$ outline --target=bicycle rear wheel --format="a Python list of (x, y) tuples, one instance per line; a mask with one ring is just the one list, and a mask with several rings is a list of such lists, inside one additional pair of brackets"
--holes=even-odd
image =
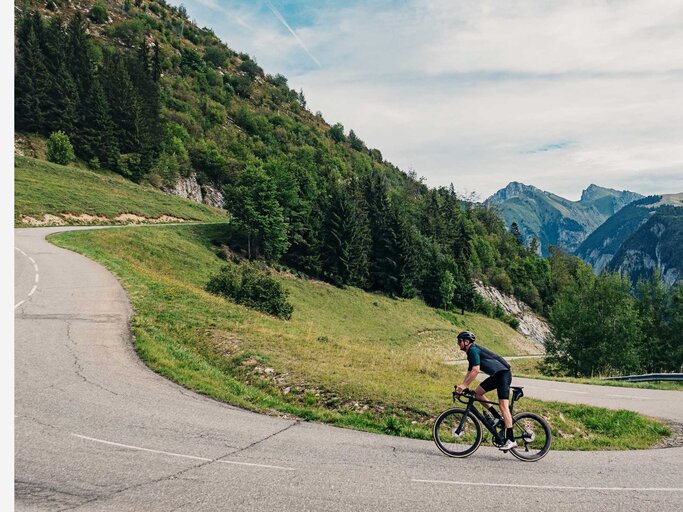
[(550, 428), (546, 421), (541, 417), (533, 413), (526, 412), (516, 415), (513, 419), (513, 427), (514, 437), (518, 446), (510, 450), (513, 455), (519, 459), (525, 461), (537, 461), (546, 455), (550, 448), (552, 440), (552, 436)]
[(479, 421), (470, 413), (463, 409), (450, 409), (443, 412), (436, 420), (433, 427), (433, 438), (438, 448), (445, 454), (451, 457), (466, 457), (475, 451), (480, 445), (482, 438), (482, 430)]

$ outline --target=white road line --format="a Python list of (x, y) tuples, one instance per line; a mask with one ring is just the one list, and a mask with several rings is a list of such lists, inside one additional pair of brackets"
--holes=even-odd
[(280, 470), (295, 471), (295, 468), (291, 468), (278, 466), (261, 464), (253, 463), (240, 462), (232, 461), (216, 460), (215, 462), (226, 464), (253, 466), (265, 468), (280, 469)]
[(145, 448), (113, 442), (72, 433), (71, 435), (82, 439), (109, 445), (116, 446), (133, 450), (142, 451), (196, 460), (206, 461), (208, 462), (212, 461), (227, 464), (249, 466), (294, 471), (296, 468), (291, 468), (271, 465), (252, 463), (218, 460), (207, 458), (164, 451)]
[(37, 264), (35, 260), (30, 256), (22, 250), (17, 247), (14, 248), (29, 259), (33, 265), (35, 273), (34, 280), (34, 285), (31, 290), (28, 294), (27, 298), (14, 305), (15, 310), (23, 304), (34, 294), (37, 289), (37, 286), (39, 282), (39, 269)]
[(582, 391), (578, 391), (568, 390), (564, 389), (550, 388), (551, 391), (555, 391), (568, 393), (583, 394), (589, 394), (589, 392)]
[(608, 394), (605, 396), (614, 397), (627, 398), (631, 399), (646, 400), (651, 400), (655, 398), (650, 397), (645, 397), (628, 395), (612, 394)]
[(595, 487), (589, 486), (585, 487), (577, 486), (553, 486), (535, 485), (513, 484), (486, 483), (482, 482), (449, 481), (437, 480), (432, 480), (412, 479), (412, 482), (472, 486), (498, 487), (513, 488), (536, 489), (571, 490), (622, 491), (641, 491), (664, 492), (683, 492), (683, 488), (636, 487)]

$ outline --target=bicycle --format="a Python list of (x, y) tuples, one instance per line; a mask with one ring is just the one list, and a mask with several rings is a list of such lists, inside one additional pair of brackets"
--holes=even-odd
[[(466, 405), (466, 409), (452, 408), (440, 413), (433, 426), (433, 438), (438, 448), (445, 454), (451, 457), (467, 457), (476, 451), (482, 442), (482, 423), (492, 435), (494, 446), (499, 447), (505, 443), (505, 428), (502, 421), (498, 427), (481, 412), (474, 407), (475, 402), (479, 402), (498, 405), (498, 403), (477, 399), (473, 391), (467, 389), (462, 393), (453, 392), (453, 401), (457, 400)], [(518, 446), (509, 450), (516, 458), (525, 461), (538, 461), (547, 454), (551, 446), (552, 436), (550, 428), (546, 421), (538, 415), (530, 412), (523, 412), (513, 416), (513, 433)], [(515, 402), (523, 396), (523, 387), (513, 387), (509, 408), (512, 415)]]

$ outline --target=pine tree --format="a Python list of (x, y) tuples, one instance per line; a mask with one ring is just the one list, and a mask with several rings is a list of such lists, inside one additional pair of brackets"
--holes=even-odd
[(511, 235), (514, 237), (519, 245), (523, 245), (523, 237), (520, 231), (518, 224), (514, 221), (511, 225), (510, 230)]
[(160, 47), (158, 41), (154, 40), (154, 46), (152, 62), (152, 79), (155, 83), (159, 82), (161, 75)]
[(418, 262), (417, 249), (417, 237), (416, 228), (410, 224), (406, 212), (390, 199), (388, 186), (378, 173), (373, 173), (366, 180), (364, 194), (369, 207), (369, 214), (372, 237), (372, 246), (370, 264), (370, 281), (372, 287), (386, 292), (394, 296), (412, 297), (416, 291)]
[(142, 148), (141, 138), (146, 129), (142, 110), (139, 103), (138, 94), (130, 78), (127, 65), (121, 52), (113, 51), (105, 54), (102, 76), (115, 138), (118, 142), (118, 149), (122, 154), (140, 153)]
[(150, 69), (147, 45), (143, 42), (136, 55), (136, 59), (128, 59), (128, 71), (130, 78), (137, 93), (138, 106), (140, 110), (140, 118), (142, 122), (140, 127), (139, 136), (140, 149), (139, 147), (141, 173), (146, 173), (151, 167), (158, 153), (158, 149), (161, 142), (162, 128), (159, 84), (153, 80), (153, 73)]
[[(83, 101), (84, 111), (82, 137), (90, 153), (90, 158), (97, 158), (101, 164), (110, 169), (116, 169), (118, 165), (118, 151), (114, 137), (114, 131), (105, 94), (102, 86), (98, 77), (94, 77), (91, 89)], [(134, 180), (138, 176), (133, 176)]]
[(287, 237), (287, 224), (284, 218), (283, 210), (276, 198), (276, 190), (273, 182), (260, 167), (249, 166), (240, 176), (239, 183), (235, 186), (226, 187), (227, 200), (231, 207), (236, 223), (245, 233), (247, 237), (247, 254), (249, 259), (257, 258), (261, 254), (270, 260), (278, 260), (286, 251), (289, 245)]
[(344, 188), (336, 184), (331, 187), (331, 198), (326, 210), (326, 215), (323, 227), (323, 257), (325, 272), (334, 283), (340, 285), (350, 285), (362, 287), (366, 284), (368, 272), (368, 257), (370, 246), (369, 226), (366, 213), (359, 202), (359, 197), (353, 195), (353, 189)]
[(51, 20), (47, 27), (44, 52), (49, 75), (49, 81), (47, 98), (45, 110), (45, 119), (46, 129), (51, 132), (62, 130), (69, 135), (73, 134), (77, 121), (77, 108), (79, 101), (76, 85), (68, 68), (67, 55), (67, 41), (64, 27), (60, 19), (56, 18)]
[(37, 13), (33, 14), (29, 13), (20, 19), (17, 29), (17, 49), (15, 83), (15, 124), (17, 130), (46, 133), (45, 118), (45, 108), (47, 101), (47, 82), (48, 72), (45, 64), (40, 42), (43, 30), (42, 17)]

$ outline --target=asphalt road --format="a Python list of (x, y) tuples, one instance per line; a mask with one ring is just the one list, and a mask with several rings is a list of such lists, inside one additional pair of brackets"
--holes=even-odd
[[(16, 229), (15, 235), (15, 510), (195, 511), (200, 510), (395, 511), (472, 509), (483, 510), (541, 510), (568, 511), (679, 510), (683, 501), (683, 448), (622, 452), (554, 452), (537, 463), (525, 463), (486, 445), (466, 460), (445, 458), (431, 442), (377, 435), (251, 413), (210, 400), (171, 383), (147, 369), (132, 351), (128, 324), (132, 309), (122, 288), (109, 272), (86, 258), (46, 243), (44, 235), (64, 228)], [(624, 407), (683, 422), (683, 395), (676, 392), (593, 387), (525, 380), (528, 396)]]

